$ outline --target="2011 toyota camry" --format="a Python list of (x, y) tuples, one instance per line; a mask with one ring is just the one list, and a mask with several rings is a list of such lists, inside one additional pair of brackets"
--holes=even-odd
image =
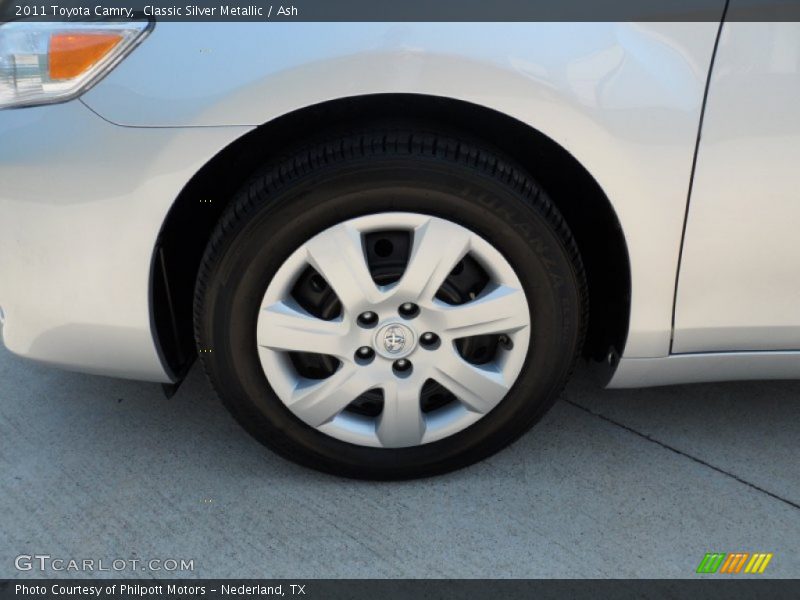
[(247, 431), (281, 455), (315, 468), (358, 478), (404, 478), (443, 472), (483, 459), (525, 433), (553, 404), (581, 354), (604, 362), (612, 388), (700, 381), (800, 377), (800, 210), (797, 166), (800, 162), (800, 23), (722, 22), (725, 0), (719, 0), (719, 19), (702, 22), (594, 23), (293, 23), (8, 22), (0, 26), (0, 201), (0, 302), (4, 344), (18, 355), (60, 367), (178, 385), (197, 356), (224, 403)]

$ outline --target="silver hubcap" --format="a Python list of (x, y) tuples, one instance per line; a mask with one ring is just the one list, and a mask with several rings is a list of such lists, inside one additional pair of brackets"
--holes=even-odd
[[(530, 309), (518, 278), (505, 258), (487, 241), (462, 226), (440, 218), (411, 213), (382, 213), (345, 221), (314, 236), (289, 256), (267, 287), (257, 324), (257, 347), (264, 372), (280, 400), (303, 422), (334, 438), (364, 446), (397, 448), (414, 446), (439, 440), (461, 431), (488, 413), (504, 398), (521, 371), (528, 350), (530, 331)], [(364, 235), (380, 231), (408, 231), (411, 235), (408, 262), (399, 281), (382, 287), (374, 282), (364, 251)], [(309, 266), (322, 276), (341, 303), (341, 314), (332, 320), (323, 320), (306, 311), (292, 296), (293, 285)], [(446, 279), (468, 254), (484, 269), (490, 280), (478, 293), (462, 304), (449, 304), (436, 297)], [(504, 343), (487, 362), (471, 363), (460, 354), (457, 340), (499, 334)], [(291, 353), (323, 354), (339, 362), (333, 373), (323, 379), (313, 379), (300, 375), (291, 358)], [(431, 411), (424, 410), (421, 401), (424, 387), (434, 381), (456, 399)], [(379, 389), (383, 396), (379, 414), (368, 416), (348, 409), (357, 398)]]

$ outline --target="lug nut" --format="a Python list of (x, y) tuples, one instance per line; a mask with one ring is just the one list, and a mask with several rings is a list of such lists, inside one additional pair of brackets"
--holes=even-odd
[(366, 364), (372, 361), (375, 355), (375, 353), (373, 349), (367, 346), (361, 346), (355, 353), (355, 360), (360, 364)]
[(409, 319), (413, 318), (419, 314), (419, 308), (416, 304), (409, 302), (400, 305), (398, 311), (400, 315), (404, 318)]
[(503, 334), (498, 337), (498, 344), (505, 350), (510, 351), (513, 347), (513, 342), (507, 335)]
[(431, 350), (439, 347), (440, 341), (439, 337), (435, 333), (431, 332), (424, 332), (420, 338), (420, 344), (425, 348)]
[(409, 360), (405, 359), (399, 359), (393, 363), (393, 370), (396, 375), (400, 377), (404, 377), (409, 375), (412, 371), (413, 366)]
[(378, 320), (378, 315), (374, 312), (370, 311), (366, 311), (358, 316), (357, 321), (358, 325), (365, 328), (370, 328), (377, 324)]

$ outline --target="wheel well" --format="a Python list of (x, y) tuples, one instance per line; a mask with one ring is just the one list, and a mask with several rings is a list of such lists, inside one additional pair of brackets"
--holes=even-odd
[(193, 361), (196, 351), (193, 336), (193, 292), (199, 265), (208, 240), (227, 204), (241, 185), (264, 163), (284, 155), (300, 141), (336, 130), (355, 127), (371, 121), (401, 118), (431, 124), (433, 128), (457, 131), (474, 137), (516, 160), (542, 185), (565, 218), (576, 240), (586, 269), (589, 288), (590, 317), (584, 356), (602, 359), (611, 351), (621, 354), (627, 334), (630, 299), (630, 269), (626, 243), (616, 215), (607, 197), (593, 178), (576, 159), (554, 141), (522, 122), (490, 109), (458, 100), (410, 94), (381, 94), (335, 100), (297, 110), (256, 128), (221, 151), (196, 173), (180, 193), (163, 224), (154, 253), (151, 277), (151, 305), (154, 334), (163, 361), (176, 378), (180, 378)]

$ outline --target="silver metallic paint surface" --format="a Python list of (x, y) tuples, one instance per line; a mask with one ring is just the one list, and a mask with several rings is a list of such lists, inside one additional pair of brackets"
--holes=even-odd
[(722, 381), (773, 380), (796, 379), (800, 377), (800, 352), (728, 352), (714, 353), (679, 354), (661, 358), (622, 358), (608, 386), (610, 388), (628, 388)]
[(2, 337), (7, 347), (17, 354), (57, 366), (95, 373), (165, 382), (169, 380), (157, 354), (150, 327), (149, 290), (151, 260), (157, 236), (171, 203), (194, 173), (222, 147), (250, 128), (139, 129), (118, 127), (101, 120), (78, 101), (65, 104), (0, 112), (0, 271), (0, 300), (6, 316)]
[[(798, 180), (800, 153), (800, 23), (726, 23), (723, 29), (710, 87), (689, 214), (677, 298), (673, 353), (739, 350), (800, 350), (800, 187)], [(791, 374), (800, 376), (800, 368)]]

